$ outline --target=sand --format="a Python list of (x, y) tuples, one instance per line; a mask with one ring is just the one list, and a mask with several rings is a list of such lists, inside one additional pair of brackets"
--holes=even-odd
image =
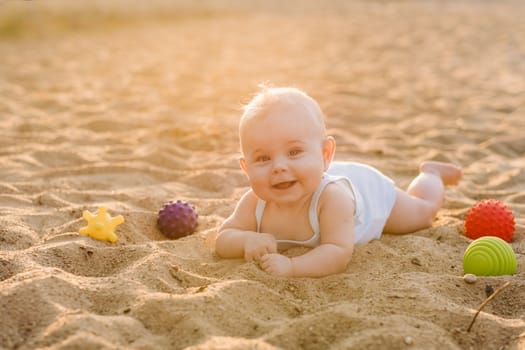
[[(0, 3), (0, 281), (0, 349), (525, 349), (525, 3), (505, 1), (336, 1), (324, 3), (303, 0), (279, 6), (279, 2), (202, 1), (196, 9), (183, 2), (150, 2), (158, 11), (130, 10), (126, 5), (96, 12), (88, 22), (59, 1), (46, 13), (41, 2), (4, 1)], [(460, 186), (448, 188), (445, 202), (432, 227), (406, 236), (389, 236), (357, 248), (346, 272), (319, 279), (271, 277), (252, 263), (217, 258), (208, 242), (248, 187), (239, 166), (236, 127), (241, 107), (264, 82), (301, 87), (317, 99), (326, 113), (328, 130), (337, 140), (337, 160), (361, 161), (375, 166), (405, 188), (416, 173), (419, 162), (426, 159), (456, 162), (465, 168)], [(510, 206), (516, 218), (516, 233), (511, 244), (518, 258), (517, 274), (479, 278), (473, 285), (463, 282), (462, 254), (471, 241), (462, 232), (467, 210), (480, 199), (495, 198)], [(157, 212), (166, 201), (178, 199), (192, 203), (199, 213), (198, 231), (177, 241), (165, 238), (156, 227)], [(105, 205), (112, 216), (124, 215), (125, 223), (117, 227), (118, 242), (110, 243), (79, 235), (84, 209), (93, 212)], [(483, 308), (470, 331), (466, 331), (478, 307), (487, 297), (487, 285), (495, 289), (507, 282), (511, 284)]]

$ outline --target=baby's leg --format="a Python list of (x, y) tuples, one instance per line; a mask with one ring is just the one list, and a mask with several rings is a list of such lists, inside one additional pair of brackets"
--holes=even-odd
[(395, 204), (384, 228), (384, 232), (398, 234), (408, 233), (430, 227), (434, 218), (441, 207), (443, 201), (445, 188), (446, 185), (457, 185), (462, 175), (461, 169), (453, 164), (430, 161), (420, 164), (420, 173), (410, 184), (406, 192), (399, 189), (397, 189)]

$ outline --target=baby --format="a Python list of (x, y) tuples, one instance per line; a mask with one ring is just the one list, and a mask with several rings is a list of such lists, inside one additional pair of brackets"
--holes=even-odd
[[(352, 256), (354, 245), (366, 243), (381, 236), (382, 232), (397, 234), (408, 233), (430, 227), (443, 202), (445, 185), (456, 185), (462, 176), (461, 169), (453, 164), (429, 161), (420, 164), (420, 172), (405, 191), (395, 187), (393, 181), (373, 168), (363, 164), (348, 162), (332, 162), (336, 146), (334, 138), (326, 135), (322, 111), (315, 100), (297, 88), (265, 88), (246, 106), (240, 121), (239, 132), (241, 151), (240, 166), (247, 176), (251, 187), (241, 198), (231, 216), (226, 219), (219, 229), (215, 243), (216, 254), (225, 258), (242, 258), (257, 262), (262, 269), (273, 275), (296, 277), (319, 277), (344, 271)], [(293, 246), (302, 246), (312, 248), (300, 256), (290, 257), (278, 253)]]

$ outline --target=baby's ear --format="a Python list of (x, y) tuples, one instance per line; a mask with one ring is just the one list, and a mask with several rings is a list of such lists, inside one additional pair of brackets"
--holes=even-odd
[(245, 158), (241, 156), (239, 159), (239, 163), (242, 170), (246, 173), (247, 173), (247, 169), (246, 162)]
[(333, 159), (334, 153), (335, 155), (336, 144), (335, 139), (331, 136), (327, 136), (323, 142), (323, 155), (325, 171), (327, 170)]

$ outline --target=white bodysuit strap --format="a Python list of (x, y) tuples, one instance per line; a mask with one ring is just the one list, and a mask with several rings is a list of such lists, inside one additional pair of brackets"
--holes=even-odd
[(258, 199), (256, 207), (255, 213), (257, 228), (257, 232), (260, 232), (262, 218), (262, 214), (263, 215), (266, 203), (264, 200)]
[(353, 188), (351, 183), (349, 179), (345, 177), (337, 176), (332, 176), (325, 174), (322, 179), (320, 184), (313, 196), (310, 204), (309, 213), (309, 221), (313, 232), (313, 236), (306, 242), (319, 242), (320, 238), (320, 226), (318, 212), (318, 206), (320, 197), (326, 186), (330, 183), (343, 180), (347, 183), (351, 195), (353, 200), (355, 201), (355, 196)]
[(313, 239), (318, 237), (320, 233), (320, 226), (318, 216), (318, 203), (321, 195), (326, 186), (332, 181), (328, 176), (323, 176), (321, 182), (316, 191), (313, 195), (311, 201), (309, 209), (309, 222), (311, 227), (314, 234), (311, 239)]

